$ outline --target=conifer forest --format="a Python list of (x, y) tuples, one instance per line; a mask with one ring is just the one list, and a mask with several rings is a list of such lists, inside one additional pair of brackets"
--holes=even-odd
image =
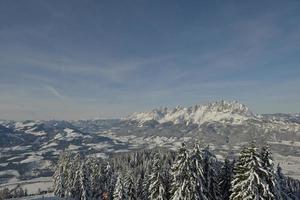
[(64, 152), (59, 158), (53, 178), (54, 180), (54, 194), (59, 197), (79, 200), (100, 199), (127, 200), (295, 200), (299, 199), (300, 191), (300, 181), (284, 175), (279, 164), (275, 166), (272, 157), (271, 153), (268, 145), (257, 147), (253, 142), (241, 148), (240, 153), (237, 157), (229, 156), (223, 160), (218, 160), (214, 154), (210, 151), (209, 147), (203, 148), (197, 143), (193, 145), (189, 146), (183, 143), (175, 152), (164, 148), (157, 148), (127, 153), (116, 154), (108, 159), (96, 158), (68, 152)]

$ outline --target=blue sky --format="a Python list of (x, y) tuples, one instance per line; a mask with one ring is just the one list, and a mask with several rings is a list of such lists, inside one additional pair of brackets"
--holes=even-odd
[(26, 119), (70, 119), (115, 118), (125, 116), (131, 112), (148, 110), (160, 106), (190, 105), (219, 100), (237, 100), (247, 105), (256, 113), (267, 113), (284, 112), (289, 113), (300, 112), (300, 1), (204, 1), (192, 0), (188, 1), (176, 0), (90, 0), (84, 1), (68, 0), (28, 0), (24, 1), (10, 0), (0, 0), (0, 118), (21, 120)]

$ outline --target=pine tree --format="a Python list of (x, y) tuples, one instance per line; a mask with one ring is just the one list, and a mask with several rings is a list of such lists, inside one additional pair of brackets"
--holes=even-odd
[(202, 150), (203, 164), (202, 162), (203, 167), (204, 177), (204, 181), (206, 190), (204, 191), (208, 199), (212, 199), (216, 200), (220, 199), (219, 185), (218, 182), (217, 178), (218, 176), (216, 163), (217, 163), (216, 157), (209, 151), (209, 147), (206, 147), (206, 148)]
[(205, 180), (203, 168), (203, 161), (202, 152), (198, 143), (195, 143), (193, 150), (190, 157), (191, 161), (191, 171), (190, 173), (192, 174), (196, 187), (195, 191), (195, 195), (194, 197), (195, 199), (204, 200), (208, 199), (207, 195), (207, 189), (205, 184)]
[(150, 195), (149, 193), (150, 181), (149, 182), (150, 174), (150, 170), (148, 166), (146, 169), (146, 170), (142, 183), (142, 195), (141, 199), (146, 200), (148, 200)]
[(104, 188), (103, 186), (104, 192), (107, 192), (108, 194), (112, 194), (114, 190), (114, 188), (115, 178), (116, 178), (114, 173), (113, 170), (113, 169), (109, 162), (105, 162), (103, 165), (104, 171), (102, 172), (104, 172), (102, 176), (103, 178)]
[(65, 167), (67, 170), (66, 174), (65, 172), (66, 181), (65, 186), (66, 184), (65, 197), (70, 197), (72, 198), (78, 191), (79, 185), (77, 188), (73, 188), (75, 179), (76, 171), (80, 169), (81, 161), (81, 156), (78, 152), (76, 155), (69, 153), (67, 153), (67, 163)]
[(283, 200), (292, 200), (293, 193), (292, 195), (290, 188), (288, 186), (286, 177), (283, 175), (282, 170), (282, 169), (278, 163), (276, 171), (276, 175), (277, 181), (280, 186), (281, 190), (281, 195)]
[(160, 158), (158, 154), (156, 154), (154, 159), (154, 163), (152, 167), (152, 173), (150, 174), (149, 183), (150, 184), (149, 189), (150, 199), (153, 200), (165, 200), (167, 197), (167, 193), (165, 187), (164, 180), (161, 171), (161, 162)]
[(54, 182), (54, 194), (55, 196), (63, 198), (64, 197), (64, 193), (65, 189), (64, 187), (65, 183), (63, 173), (63, 167), (60, 165), (59, 164), (56, 168), (56, 169), (53, 176)]
[(143, 185), (144, 181), (144, 174), (142, 171), (141, 173), (138, 177), (136, 184), (136, 189), (137, 187), (136, 191), (137, 195), (137, 199), (144, 199), (143, 197), (144, 189)]
[(262, 166), (266, 172), (268, 174), (265, 177), (267, 183), (270, 191), (273, 195), (273, 197), (268, 198), (271, 199), (278, 200), (282, 200), (282, 190), (275, 173), (273, 161), (269, 147), (268, 145), (262, 147), (261, 154)]
[(219, 183), (220, 193), (222, 196), (222, 200), (229, 200), (229, 198), (231, 194), (230, 190), (232, 178), (233, 176), (233, 164), (226, 158), (223, 165), (221, 170)]
[(53, 177), (54, 183), (54, 192), (55, 196), (62, 197), (62, 198), (65, 197), (66, 183), (66, 179), (65, 175), (66, 171), (66, 161), (67, 163), (66, 155), (64, 152), (59, 158), (58, 163), (55, 170)]
[(248, 147), (242, 148), (241, 154), (238, 160), (234, 169), (235, 174), (233, 178), (232, 185), (231, 189), (232, 193), (230, 197), (231, 200), (245, 200), (260, 199), (264, 200), (265, 199), (270, 199), (274, 198), (274, 196), (269, 189), (268, 185), (266, 182), (265, 177), (269, 175), (264, 168), (257, 149), (253, 143)]
[(172, 185), (172, 192), (171, 190), (172, 197), (170, 197), (174, 200), (189, 200), (194, 199), (194, 197), (196, 190), (197, 186), (194, 178), (191, 174), (190, 157), (188, 150), (186, 148), (185, 144), (183, 143), (181, 147), (178, 149), (177, 154), (177, 158), (175, 162), (172, 167), (172, 174), (173, 178)]
[(116, 200), (126, 200), (128, 199), (125, 189), (123, 181), (123, 177), (120, 173), (117, 178), (117, 180), (114, 191), (113, 195), (113, 199)]
[(74, 176), (73, 180), (69, 180), (70, 188), (71, 186), (70, 193), (71, 193), (69, 197), (73, 198), (73, 199), (77, 200), (81, 198), (81, 187), (80, 178), (81, 180), (80, 174), (82, 162), (81, 157), (78, 153), (75, 157), (74, 161), (71, 168), (70, 173), (74, 173), (75, 174), (71, 176)]
[(166, 165), (165, 164), (163, 168), (162, 166), (163, 170), (162, 168), (162, 172), (164, 179), (164, 184), (166, 192), (166, 199), (170, 199), (171, 197), (170, 193), (172, 181), (172, 177), (170, 171), (170, 166)]
[(128, 200), (136, 200), (136, 190), (135, 185), (133, 180), (132, 175), (130, 172), (126, 172), (128, 173), (125, 175), (124, 185)]
[(81, 196), (81, 200), (90, 200), (92, 196), (91, 192), (89, 176), (90, 173), (87, 167), (85, 162), (84, 161), (81, 165), (79, 174), (80, 178), (80, 182)]
[(97, 199), (101, 198), (103, 191), (103, 184), (101, 180), (101, 175), (102, 177), (101, 170), (101, 161), (95, 158), (88, 158), (86, 162), (86, 164), (89, 169), (90, 174), (89, 175), (91, 191), (91, 195), (93, 199)]

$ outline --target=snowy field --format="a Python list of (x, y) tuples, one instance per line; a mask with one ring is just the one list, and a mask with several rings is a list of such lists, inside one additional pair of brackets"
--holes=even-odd
[(53, 181), (52, 182), (52, 177), (40, 177), (38, 178), (33, 179), (26, 181), (17, 181), (5, 184), (1, 184), (0, 187), (0, 189), (5, 187), (10, 189), (11, 190), (19, 186), (23, 189), (25, 190), (25, 189), (27, 190), (29, 195), (36, 194), (38, 194), (39, 191), (48, 191), (52, 189)]
[(51, 192), (50, 194), (38, 195), (37, 195), (30, 197), (14, 198), (10, 200), (62, 200), (62, 198), (55, 197)]

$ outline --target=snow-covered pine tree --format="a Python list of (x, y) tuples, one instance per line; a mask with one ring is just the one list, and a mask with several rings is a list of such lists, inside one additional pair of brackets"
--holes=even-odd
[[(69, 172), (70, 173), (74, 173), (74, 175), (72, 175), (73, 179), (68, 181), (68, 186), (70, 183), (70, 189), (69, 189), (71, 194), (67, 197), (70, 197), (76, 200), (79, 199), (80, 199), (81, 195), (80, 180), (80, 170), (82, 163), (82, 159), (80, 154), (76, 154), (76, 155), (73, 162), (72, 161), (72, 166)], [(70, 175), (69, 177), (71, 177)]]
[(205, 200), (209, 198), (206, 196), (207, 192), (207, 189), (205, 183), (205, 179), (203, 169), (203, 162), (202, 151), (199, 144), (196, 142), (194, 146), (193, 150), (190, 156), (191, 164), (191, 171), (190, 173), (192, 174), (196, 187), (194, 199)]
[(289, 198), (293, 200), (299, 200), (300, 198), (299, 181), (294, 179), (290, 177), (287, 177), (286, 175), (285, 179), (287, 191)]
[(162, 171), (162, 175), (164, 178), (164, 182), (166, 193), (166, 199), (170, 199), (171, 198), (170, 195), (171, 185), (172, 181), (172, 177), (170, 171), (170, 166), (166, 165), (165, 165), (161, 168), (163, 168)]
[(268, 174), (264, 168), (257, 149), (254, 143), (250, 143), (252, 144), (248, 147), (244, 147), (241, 152), (238, 160), (234, 168), (234, 172), (235, 174), (233, 178), (232, 185), (231, 189), (232, 193), (230, 196), (230, 200), (250, 200), (257, 199), (265, 200), (274, 198), (274, 196), (269, 189), (268, 185), (265, 178)]
[(233, 165), (228, 158), (225, 158), (224, 162), (221, 169), (220, 178), (219, 183), (220, 193), (222, 197), (222, 200), (229, 200), (230, 195), (231, 193), (230, 191), (231, 183), (233, 175)]
[(91, 191), (91, 195), (93, 199), (97, 199), (101, 198), (103, 191), (103, 185), (101, 179), (101, 162), (99, 159), (93, 158), (91, 157), (86, 160), (86, 164), (89, 169), (90, 174), (89, 175), (90, 185)]
[(261, 152), (262, 167), (263, 167), (267, 174), (267, 176), (265, 176), (266, 181), (270, 190), (274, 197), (270, 197), (270, 199), (280, 200), (284, 199), (282, 197), (282, 190), (275, 173), (273, 160), (271, 154), (270, 149), (268, 145), (266, 145), (262, 147)]
[(114, 190), (113, 197), (114, 200), (126, 200), (128, 199), (125, 189), (123, 181), (123, 175), (121, 174), (119, 174), (117, 178), (117, 179)]
[(70, 152), (63, 152), (60, 156), (57, 164), (56, 169), (53, 176), (54, 182), (54, 194), (59, 197), (68, 197), (69, 191), (69, 174), (71, 162), (71, 156)]
[(151, 167), (147, 167), (142, 181), (142, 190), (141, 199), (142, 199), (148, 200), (150, 195), (149, 196), (149, 191), (150, 183), (149, 185), (150, 181), (149, 183), (150, 174), (150, 170), (149, 168)]
[(132, 175), (130, 171), (127, 171), (127, 172), (125, 176), (124, 182), (124, 186), (127, 196), (128, 200), (134, 200), (138, 199), (136, 197), (136, 190)]
[(184, 143), (182, 143), (181, 147), (178, 149), (177, 154), (177, 158), (175, 162), (172, 167), (172, 177), (173, 175), (172, 188), (171, 195), (172, 195), (171, 199), (176, 200), (190, 200), (195, 199), (194, 197), (197, 188), (195, 180), (192, 174), (191, 173), (191, 169), (192, 171), (190, 164), (191, 162), (189, 153)]
[(149, 199), (152, 200), (166, 200), (167, 198), (167, 190), (166, 192), (164, 180), (161, 171), (161, 162), (160, 158), (158, 154), (156, 154), (154, 158), (153, 166), (152, 167), (152, 171), (149, 178), (149, 185), (150, 183), (149, 190)]
[(281, 195), (284, 200), (290, 200), (290, 197), (288, 195), (288, 189), (286, 187), (286, 181), (285, 177), (282, 172), (282, 169), (278, 163), (276, 170), (276, 177), (277, 181), (280, 186), (281, 190)]
[(73, 188), (75, 179), (76, 171), (79, 170), (81, 163), (81, 156), (78, 152), (75, 156), (73, 153), (67, 153), (67, 162), (66, 167), (67, 171), (65, 175), (66, 179), (66, 184), (65, 197), (70, 197), (72, 198), (74, 194), (75, 194), (78, 192), (78, 188)]
[(202, 165), (203, 167), (203, 171), (205, 187), (206, 190), (204, 191), (206, 195), (207, 198), (210, 199), (217, 200), (221, 198), (220, 195), (218, 179), (217, 164), (217, 160), (215, 156), (209, 150), (209, 146), (202, 150), (202, 157), (203, 161)]
[(92, 197), (89, 177), (90, 173), (87, 166), (86, 167), (86, 162), (82, 162), (80, 169), (79, 176), (80, 176), (80, 180), (81, 198), (79, 199), (84, 200), (90, 200)]
[(63, 172), (63, 167), (61, 163), (59, 163), (56, 168), (53, 176), (54, 184), (54, 195), (58, 197), (62, 197), (61, 198), (65, 197), (65, 182)]
[(112, 194), (114, 190), (115, 179), (116, 179), (115, 175), (113, 171), (113, 169), (109, 162), (105, 162), (104, 164), (103, 162), (103, 179), (102, 179), (104, 184), (103, 184), (104, 186), (103, 188), (105, 193), (106, 191), (108, 194)]
[(144, 190), (143, 186), (144, 172), (142, 172), (138, 177), (137, 179), (136, 186), (137, 199), (144, 199), (143, 196), (143, 191), (144, 193), (143, 189)]

